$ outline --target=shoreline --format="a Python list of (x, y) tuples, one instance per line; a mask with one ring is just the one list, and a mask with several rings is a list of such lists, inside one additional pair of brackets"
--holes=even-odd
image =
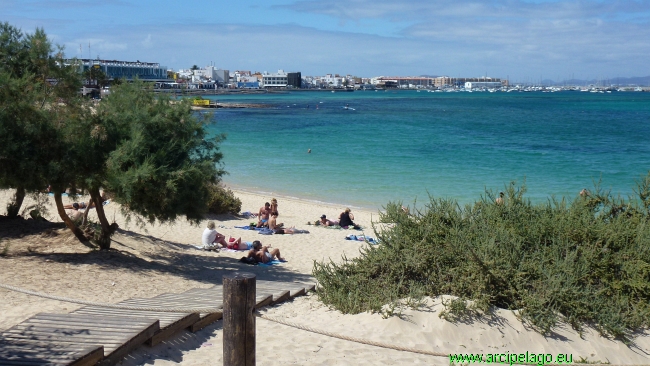
[(382, 209), (349, 203), (340, 203), (298, 196), (289, 195), (282, 192), (275, 192), (271, 190), (266, 190), (262, 188), (255, 188), (222, 181), (222, 183), (226, 188), (230, 189), (237, 194), (238, 193), (262, 196), (272, 196), (276, 198), (280, 198), (296, 202), (303, 202), (303, 203), (330, 207), (343, 208), (348, 207), (357, 210), (377, 214), (382, 211)]

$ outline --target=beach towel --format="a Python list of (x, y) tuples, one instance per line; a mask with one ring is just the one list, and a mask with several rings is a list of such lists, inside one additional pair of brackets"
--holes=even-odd
[(271, 235), (275, 232), (273, 230), (266, 228), (259, 228), (258, 233), (264, 235)]
[(365, 241), (371, 244), (378, 244), (378, 241), (371, 237), (369, 237), (362, 235), (358, 236), (353, 234), (350, 234), (345, 237), (346, 240)]
[(273, 260), (273, 261), (265, 263), (258, 263), (258, 265), (263, 266), (268, 266), (277, 265), (285, 262), (277, 260)]
[(245, 230), (252, 230), (256, 228), (249, 226), (235, 226), (235, 228), (237, 228)]
[(349, 226), (343, 226), (340, 228), (346, 229), (363, 230), (363, 228), (357, 225), (351, 225)]
[(219, 250), (220, 252), (221, 246), (219, 245), (210, 245), (206, 246), (202, 245), (194, 245), (195, 248), (199, 250), (214, 251), (218, 252)]

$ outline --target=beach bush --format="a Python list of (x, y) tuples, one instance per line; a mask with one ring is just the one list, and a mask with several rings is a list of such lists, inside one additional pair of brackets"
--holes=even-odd
[(242, 203), (240, 199), (236, 197), (233, 191), (219, 184), (210, 184), (209, 187), (210, 196), (209, 200), (208, 211), (213, 214), (228, 214), (226, 213), (238, 214), (241, 209)]
[[(365, 311), (381, 312), (382, 306), (409, 298), (417, 299), (424, 296), (453, 295), (457, 300), (449, 301), (442, 315), (449, 319), (466, 317), (469, 311), (477, 315), (490, 313), (495, 307), (514, 310), (523, 321), (544, 334), (550, 334), (560, 322), (566, 322), (579, 331), (587, 323), (597, 328), (602, 334), (627, 341), (633, 332), (650, 325), (650, 173), (636, 188), (637, 197), (626, 199), (615, 197), (596, 186), (593, 193), (570, 200), (551, 198), (546, 203), (534, 204), (523, 197), (527, 188), (511, 183), (506, 190), (503, 204), (495, 204), (495, 194), (489, 191), (476, 202), (462, 207), (453, 200), (431, 198), (422, 210), (410, 213), (404, 211), (400, 203), (388, 203), (379, 220), (386, 228), (380, 231), (375, 224), (375, 233), (381, 244), (362, 249), (359, 258), (343, 258), (342, 263), (316, 261), (313, 272), (319, 284), (318, 293), (322, 301), (345, 313), (357, 313)], [(472, 303), (466, 307), (461, 302)]]

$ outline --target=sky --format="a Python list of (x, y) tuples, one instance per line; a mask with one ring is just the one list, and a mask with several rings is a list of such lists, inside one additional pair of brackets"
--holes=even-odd
[(496, 77), (521, 82), (533, 82), (545, 79), (556, 81), (572, 79), (607, 79), (650, 75), (650, 0), (326, 0), (186, 0), (182, 1), (160, 0), (0, 0), (0, 19), (29, 33), (41, 26), (54, 43), (64, 46), (67, 57), (153, 62), (174, 70), (213, 65), (222, 69), (276, 72), (281, 69), (290, 72), (300, 71), (303, 75), (348, 74), (361, 77), (431, 75), (457, 77)]

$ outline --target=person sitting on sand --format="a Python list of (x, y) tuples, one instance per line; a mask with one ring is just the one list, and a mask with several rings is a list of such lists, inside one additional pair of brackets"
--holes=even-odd
[(264, 206), (260, 208), (258, 215), (258, 222), (257, 227), (264, 227), (268, 226), (268, 222), (270, 215), (271, 212), (270, 207), (270, 203), (266, 202)]
[(253, 241), (252, 246), (253, 247), (249, 252), (247, 257), (252, 258), (256, 260), (261, 263), (268, 263), (272, 261), (277, 258), (277, 260), (282, 261), (286, 261), (281, 255), (279, 249), (275, 248), (269, 251), (267, 246), (262, 246), (261, 241), (255, 240), (257, 241)]
[[(207, 227), (204, 231), (202, 235), (202, 244), (204, 249), (210, 249), (214, 248), (216, 243), (220, 244), (222, 248), (227, 248), (228, 244), (225, 240), (225, 236), (219, 233), (215, 229), (215, 222), (211, 221), (207, 223)], [(241, 238), (236, 240), (237, 243), (241, 243)]]
[(495, 202), (498, 206), (499, 205), (503, 204), (504, 200), (504, 192), (499, 192), (499, 197), (496, 198)]
[(323, 214), (320, 218), (320, 224), (324, 226), (334, 226), (339, 225), (339, 221), (337, 220), (331, 220), (327, 219), (325, 214)]
[(285, 224), (281, 223), (277, 224), (277, 219), (278, 213), (276, 212), (272, 212), (270, 218), (268, 222), (268, 225), (269, 229), (274, 230), (284, 227), (282, 226)]
[(279, 215), (278, 212), (278, 203), (276, 198), (272, 198), (270, 208), (270, 212), (272, 213), (274, 212)]
[(354, 227), (355, 229), (360, 228), (352, 221), (354, 220), (354, 216), (349, 208), (346, 208), (345, 211), (340, 214), (339, 219), (339, 225), (342, 227), (346, 228), (350, 226)]

